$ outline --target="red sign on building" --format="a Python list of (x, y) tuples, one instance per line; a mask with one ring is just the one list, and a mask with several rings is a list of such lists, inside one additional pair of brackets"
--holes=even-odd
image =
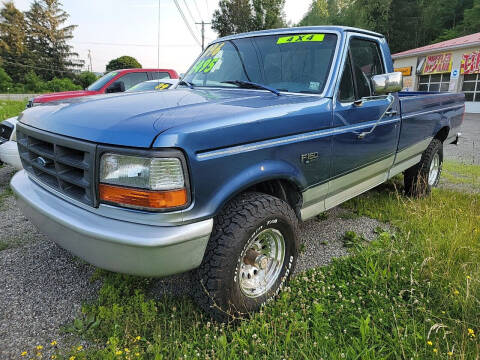
[(480, 73), (480, 49), (469, 54), (463, 54), (462, 58), (461, 67), (460, 72), (461, 70), (461, 74), (473, 74)]
[(427, 74), (444, 73), (451, 72), (452, 64), (452, 53), (444, 53), (440, 54), (427, 56), (424, 66), (422, 74)]

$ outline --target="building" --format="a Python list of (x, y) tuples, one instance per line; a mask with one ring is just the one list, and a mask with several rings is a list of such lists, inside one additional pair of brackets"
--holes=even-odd
[(395, 71), (401, 71), (404, 75), (404, 91), (429, 91), (438, 92), (442, 91), (461, 92), (465, 93), (466, 101), (466, 113), (480, 113), (480, 32), (474, 34), (398, 53), (392, 55), (394, 62)]

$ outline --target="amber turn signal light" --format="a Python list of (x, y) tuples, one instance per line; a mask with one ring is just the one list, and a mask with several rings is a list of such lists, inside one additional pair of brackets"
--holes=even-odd
[(159, 209), (172, 208), (182, 206), (186, 204), (188, 200), (186, 189), (182, 189), (169, 191), (155, 191), (116, 186), (104, 184), (100, 184), (99, 187), (100, 199), (103, 201), (141, 208)]

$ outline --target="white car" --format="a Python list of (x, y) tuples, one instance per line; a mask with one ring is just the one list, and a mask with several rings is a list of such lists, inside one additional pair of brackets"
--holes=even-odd
[(19, 170), (23, 169), (21, 162), (18, 151), (16, 139), (16, 131), (17, 117), (12, 117), (0, 123), (0, 163), (2, 162), (10, 165), (14, 167)]
[(151, 91), (166, 90), (175, 88), (175, 87), (179, 81), (178, 79), (172, 79), (164, 78), (162, 79), (150, 80), (137, 84), (125, 91), (130, 92)]

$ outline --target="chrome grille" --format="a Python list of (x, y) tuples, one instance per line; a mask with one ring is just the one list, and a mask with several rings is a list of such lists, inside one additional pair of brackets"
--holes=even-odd
[(20, 156), (23, 166), (27, 172), (41, 182), (73, 199), (89, 205), (95, 206), (95, 183), (94, 179), (95, 159), (95, 145), (29, 128), (23, 126), (17, 126), (17, 139)]

